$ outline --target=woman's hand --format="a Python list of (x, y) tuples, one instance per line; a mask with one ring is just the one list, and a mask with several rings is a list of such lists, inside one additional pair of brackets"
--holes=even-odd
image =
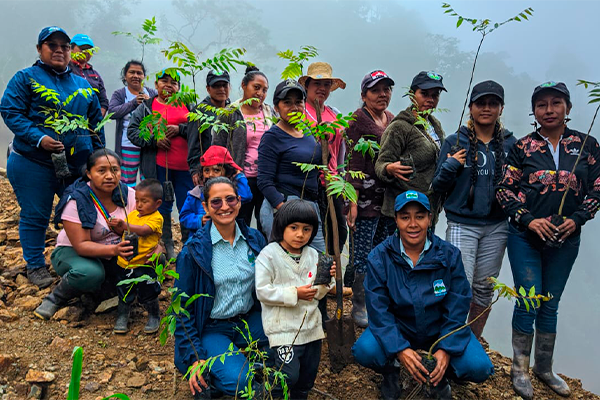
[[(208, 385), (200, 373), (201, 367), (195, 372), (197, 373), (190, 374), (189, 384), (192, 394), (201, 393), (204, 389), (208, 389)], [(192, 371), (199, 365), (203, 365), (205, 362), (205, 360), (201, 360), (196, 362), (192, 366)]]
[(562, 242), (577, 229), (577, 226), (574, 220), (567, 218), (558, 228), (559, 233), (557, 234), (561, 235), (559, 241)]
[(298, 300), (301, 300), (312, 301), (317, 293), (317, 289), (316, 288), (312, 288), (312, 284), (308, 284), (308, 285), (297, 287), (297, 294)]
[(429, 374), (427, 370), (421, 363), (421, 356), (416, 352), (410, 348), (408, 348), (396, 354), (398, 359), (410, 373), (415, 380), (423, 384), (427, 382), (426, 378)]
[(349, 210), (347, 216), (347, 222), (348, 228), (354, 231), (356, 231), (356, 220), (358, 212), (357, 205), (356, 203), (350, 202)]
[(437, 365), (430, 375), (431, 383), (435, 388), (444, 376), (446, 370), (449, 364), (450, 356), (444, 350), (440, 349), (433, 354), (433, 356), (437, 361)]
[(534, 232), (544, 241), (548, 240), (552, 240), (558, 232), (558, 228), (551, 223), (545, 218), (537, 218), (530, 222), (527, 228)]
[(165, 151), (170, 149), (170, 139), (167, 137), (164, 138), (157, 141), (157, 146)]
[(41, 139), (40, 146), (45, 150), (51, 152), (56, 153), (60, 152), (64, 150), (64, 146), (62, 142), (55, 140), (51, 137), (49, 136), (45, 136)]
[(281, 208), (284, 203), (285, 202), (282, 202), (276, 206), (275, 209), (278, 210)]
[(113, 254), (115, 256), (119, 256), (123, 258), (126, 258), (132, 255), (133, 255), (133, 246), (131, 246), (129, 241), (122, 241), (118, 244), (113, 246), (115, 247)]
[(149, 96), (145, 93), (141, 93), (136, 96), (136, 101), (138, 105), (142, 103), (145, 100), (149, 99)]
[(398, 162), (391, 163), (386, 166), (386, 170), (389, 175), (397, 178), (401, 180), (407, 182), (411, 180), (404, 175), (408, 175), (412, 174), (413, 170), (410, 166), (404, 166), (400, 161), (396, 161)]
[(168, 138), (172, 138), (178, 135), (179, 133), (179, 126), (177, 125), (167, 125), (167, 130), (166, 137)]
[(463, 166), (465, 165), (466, 161), (467, 151), (466, 149), (462, 149), (454, 154), (455, 155), (450, 155), (448, 152), (447, 157), (449, 158), (451, 157), (457, 160)]

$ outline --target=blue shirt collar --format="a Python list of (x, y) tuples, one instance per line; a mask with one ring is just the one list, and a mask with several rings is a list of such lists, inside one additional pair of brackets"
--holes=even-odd
[[(214, 224), (212, 222), (210, 231), (212, 246), (220, 241), (222, 241), (228, 243), (230, 243), (224, 239)], [(235, 239), (234, 237), (233, 247), (235, 247), (237, 243), (240, 238), (246, 239), (242, 233), (236, 221), (235, 234)]]
[[(407, 262), (411, 268), (415, 267), (412, 260), (407, 254), (405, 251), (405, 249), (401, 239), (398, 232), (398, 238), (400, 246), (401, 255)], [(421, 261), (424, 255), (429, 249), (431, 246), (431, 241), (430, 241), (428, 236), (427, 235), (426, 240), (422, 251), (420, 254), (417, 264)]]

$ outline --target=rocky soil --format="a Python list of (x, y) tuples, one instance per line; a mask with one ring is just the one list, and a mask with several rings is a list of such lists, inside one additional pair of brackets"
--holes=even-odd
[[(31, 314), (51, 288), (40, 290), (28, 282), (18, 236), (18, 221), (19, 209), (8, 181), (0, 175), (0, 398), (4, 400), (13, 399), (65, 399), (71, 373), (71, 357), (74, 346), (81, 346), (84, 350), (84, 362), (80, 398), (97, 400), (114, 393), (124, 393), (134, 400), (157, 399), (192, 399), (187, 384), (173, 366), (173, 341), (162, 347), (157, 336), (144, 335), (145, 312), (139, 307), (134, 309), (130, 333), (123, 335), (112, 334), (115, 312), (109, 303), (107, 310), (96, 310), (97, 301), (87, 298), (79, 299), (59, 311), (53, 320), (47, 322), (38, 319)], [(339, 375), (331, 373), (325, 342), (319, 374), (310, 399), (376, 399), (379, 395), (380, 376), (355, 364), (348, 365)], [(482, 385), (453, 383), (454, 399), (518, 399), (511, 388), (509, 372), (511, 360), (492, 351), (490, 355), (496, 369), (496, 375)], [(600, 397), (582, 389), (580, 380), (564, 377), (573, 390), (572, 399), (600, 399)], [(534, 377), (536, 399), (560, 399)], [(58, 232), (51, 227), (47, 233), (46, 257), (48, 262)], [(405, 396), (414, 389), (410, 377), (402, 376)], [(163, 290), (161, 297), (162, 311), (167, 307), (166, 294)], [(334, 303), (331, 298), (329, 306), (333, 311)]]

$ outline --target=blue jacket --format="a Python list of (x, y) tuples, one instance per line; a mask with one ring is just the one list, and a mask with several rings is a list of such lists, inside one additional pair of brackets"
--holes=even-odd
[[(478, 174), (474, 190), (474, 201), (471, 208), (467, 205), (471, 186), (471, 175), (472, 167), (468, 128), (463, 125), (459, 131), (460, 137), (459, 142), (461, 146), (467, 150), (467, 158), (464, 168), (454, 157), (447, 157), (452, 145), (456, 144), (456, 134), (450, 135), (442, 145), (435, 175), (432, 184), (434, 191), (446, 198), (444, 205), (447, 219), (454, 222), (472, 225), (486, 225), (498, 223), (505, 220), (506, 216), (496, 199), (494, 179), (495, 171), (495, 139), (487, 145), (478, 140)], [(504, 129), (504, 160), (516, 140), (512, 132)]]
[[(196, 186), (195, 188), (188, 192), (187, 196), (179, 216), (180, 223), (183, 227), (195, 232), (202, 226), (202, 218), (205, 214), (205, 210), (202, 204), (204, 200), (202, 187)], [(236, 185), (238, 193), (241, 198), (242, 205), (252, 200), (252, 193), (245, 175), (241, 172), (234, 177), (232, 181)]]
[[(38, 60), (33, 66), (17, 72), (9, 82), (2, 98), (0, 106), (0, 111), (7, 126), (14, 134), (13, 147), (14, 151), (30, 160), (53, 168), (51, 153), (38, 146), (42, 138), (46, 135), (58, 140), (58, 136), (52, 129), (43, 126), (44, 122), (47, 117), (40, 112), (42, 106), (53, 107), (50, 101), (42, 99), (41, 95), (33, 92), (31, 80), (58, 92), (61, 103), (80, 88), (90, 88), (89, 83), (83, 78), (71, 73), (70, 69), (63, 73), (58, 73)], [(76, 176), (81, 176), (81, 168), (86, 162), (88, 157), (94, 150), (104, 147), (105, 143), (104, 130), (99, 131), (100, 143), (96, 137), (90, 137), (89, 132), (81, 130), (71, 131), (60, 135), (60, 140), (64, 145), (68, 163), (71, 173)], [(77, 95), (63, 110), (73, 114), (87, 116), (91, 127), (95, 127), (102, 119), (101, 109), (97, 96), (89, 96)]]
[[(439, 337), (465, 324), (471, 299), (471, 289), (465, 274), (460, 252), (456, 247), (434, 235), (430, 236), (431, 246), (413, 270), (401, 255), (400, 240), (397, 232), (371, 251), (368, 258), (366, 275), (364, 283), (367, 309), (369, 316), (369, 327), (377, 341), (384, 350), (387, 357), (392, 357), (406, 348), (419, 349), (427, 349)], [(463, 353), (470, 339), (470, 330), (466, 328), (439, 342), (437, 349), (443, 349), (451, 356), (457, 356)]]
[[(176, 367), (183, 373), (196, 361), (195, 349), (201, 359), (207, 359), (207, 353), (201, 341), (203, 329), (210, 317), (214, 302), (215, 290), (211, 261), (212, 257), (212, 244), (210, 232), (213, 223), (210, 221), (193, 236), (187, 242), (178, 256), (176, 265), (179, 278), (175, 283), (177, 290), (191, 296), (195, 294), (204, 294), (209, 295), (200, 297), (191, 304), (187, 310), (190, 314), (189, 318), (182, 314), (182, 320), (177, 319), (175, 334), (175, 353), (174, 358)], [(238, 219), (237, 223), (251, 250), (256, 257), (267, 243), (261, 233), (254, 229), (246, 226), (242, 219)], [(259, 308), (261, 303), (255, 299), (254, 307)], [(188, 334), (193, 344), (188, 340)]]

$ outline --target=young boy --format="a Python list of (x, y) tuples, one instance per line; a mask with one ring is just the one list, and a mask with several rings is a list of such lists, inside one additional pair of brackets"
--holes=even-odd
[[(139, 236), (138, 243), (138, 254), (129, 261), (121, 257), (118, 258), (119, 272), (118, 281), (140, 277), (145, 274), (157, 278), (153, 268), (143, 267), (149, 254), (158, 244), (162, 234), (163, 218), (157, 209), (162, 205), (163, 189), (161, 183), (155, 179), (147, 179), (142, 181), (137, 185), (135, 195), (136, 209), (128, 214), (129, 230)], [(113, 332), (118, 333), (126, 333), (128, 329), (130, 307), (137, 295), (138, 302), (144, 306), (148, 312), (148, 320), (143, 332), (150, 334), (157, 332), (160, 324), (158, 295), (160, 294), (161, 288), (159, 282), (143, 282), (138, 284), (117, 286), (119, 298), (118, 313)], [(126, 221), (114, 219), (108, 222), (111, 228), (127, 229)]]

